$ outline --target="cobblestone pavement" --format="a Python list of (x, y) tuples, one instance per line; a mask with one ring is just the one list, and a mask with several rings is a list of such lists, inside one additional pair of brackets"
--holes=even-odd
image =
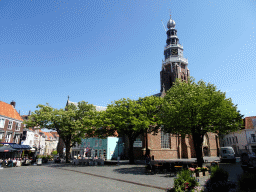
[[(64, 164), (66, 163), (58, 164), (50, 163), (40, 166), (29, 166), (9, 168), (1, 169), (0, 179), (1, 183), (0, 187), (0, 191), (75, 191), (153, 191), (164, 191), (168, 187), (173, 186), (174, 181), (174, 177), (167, 176), (166, 174), (160, 174), (152, 175), (145, 173), (145, 165), (140, 164), (130, 165), (123, 162), (121, 165), (103, 166), (75, 166), (71, 164)], [(220, 164), (220, 166), (231, 173), (230, 178), (231, 180), (236, 179), (236, 173), (240, 173), (240, 163), (232, 164)], [(205, 181), (209, 176), (205, 177), (199, 177), (199, 184), (204, 185)]]
[[(18, 191), (23, 192), (27, 191), (36, 192), (47, 192), (52, 191), (50, 192), (82, 191), (121, 191), (149, 191), (154, 192), (163, 191), (163, 190), (155, 188), (144, 186), (126, 182), (122, 182), (115, 180), (104, 178), (67, 170), (57, 168), (52, 166), (47, 166), (43, 165), (41, 166), (28, 166), (8, 168), (1, 169), (0, 180), (1, 181), (0, 190), (1, 192)], [(77, 170), (82, 169), (78, 167), (74, 167), (73, 170)], [(96, 167), (89, 167), (92, 168), (99, 169)]]

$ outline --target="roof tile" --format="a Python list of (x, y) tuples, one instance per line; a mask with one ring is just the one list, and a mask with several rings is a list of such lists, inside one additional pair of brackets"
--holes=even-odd
[(0, 101), (0, 115), (1, 115), (12, 118), (18, 120), (23, 121), (23, 120), (19, 114), (13, 106), (2, 101)]

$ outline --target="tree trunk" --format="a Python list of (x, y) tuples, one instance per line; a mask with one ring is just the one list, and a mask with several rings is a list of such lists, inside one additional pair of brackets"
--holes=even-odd
[(202, 167), (203, 161), (202, 150), (202, 146), (203, 140), (200, 134), (196, 133), (192, 133), (193, 140), (194, 146), (196, 153), (197, 162), (199, 167)]
[(133, 138), (129, 137), (129, 164), (134, 164), (135, 163), (134, 158), (133, 146), (134, 140)]
[(68, 138), (65, 143), (66, 147), (66, 163), (70, 163), (70, 141)]

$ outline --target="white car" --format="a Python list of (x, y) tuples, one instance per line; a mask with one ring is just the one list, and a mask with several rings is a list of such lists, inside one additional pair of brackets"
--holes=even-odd
[(220, 160), (222, 163), (225, 159), (225, 161), (229, 161), (236, 162), (236, 159), (234, 149), (231, 147), (221, 147), (220, 150), (220, 157), (221, 155)]

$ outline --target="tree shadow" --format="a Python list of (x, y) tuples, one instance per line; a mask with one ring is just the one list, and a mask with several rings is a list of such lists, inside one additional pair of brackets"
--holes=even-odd
[(147, 172), (145, 167), (130, 167), (128, 168), (119, 168), (112, 170), (115, 172), (122, 174), (126, 174), (141, 175), (149, 175), (151, 174)]

